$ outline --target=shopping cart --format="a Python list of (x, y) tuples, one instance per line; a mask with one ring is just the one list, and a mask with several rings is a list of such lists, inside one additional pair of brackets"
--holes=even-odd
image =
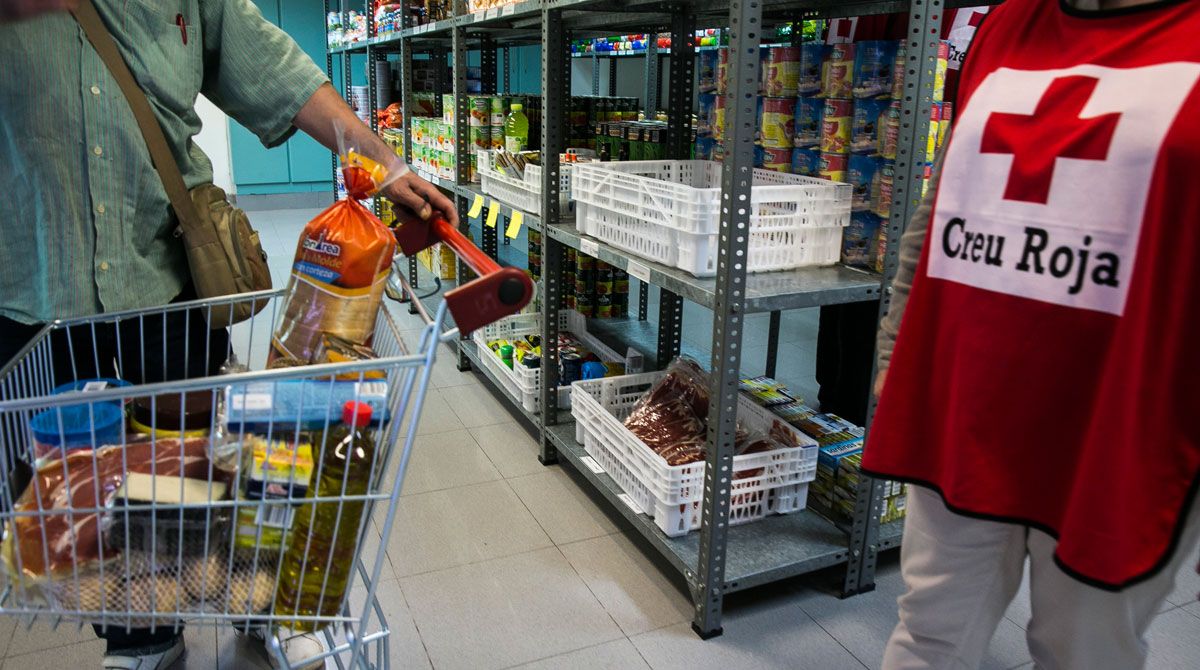
[[(405, 224), (396, 235), (406, 254), (438, 241), (449, 244), (480, 278), (449, 292), (421, 334), (416, 352), (409, 354), (387, 309), (379, 310), (372, 342), (377, 359), (265, 370), (273, 329), (285, 304), (280, 290), (58, 322), (46, 327), (0, 374), (0, 521), (4, 566), (0, 613), (57, 626), (65, 622), (123, 629), (232, 624), (242, 631), (267, 630), (268, 651), (281, 667), (291, 667), (282, 652), (280, 628), (322, 630), (327, 650), (309, 662), (333, 658), (339, 668), (387, 668), (389, 630), (376, 593), (419, 418), (439, 344), (520, 309), (532, 297), (532, 284), (520, 270), (498, 267), (444, 220)], [(228, 346), (172, 341), (164, 335), (170, 320), (206, 319), (245, 301), (265, 307), (256, 318), (230, 328)], [(377, 448), (354, 451), (370, 481), (352, 480), (343, 442), (327, 439), (337, 428), (344, 400), (369, 404), (374, 418), (367, 430)], [(52, 347), (66, 342), (72, 353), (99, 351), (116, 340), (114, 361), (95, 360), (94, 368), (72, 364), (70, 379), (55, 378)], [(85, 382), (137, 368), (145, 378), (169, 377), (167, 365), (210, 370), (223, 362), (225, 374), (139, 384), (119, 380)], [(196, 406), (209, 408), (201, 426), (186, 422)], [(147, 368), (147, 358), (163, 360), (161, 374)], [(449, 310), (460, 327), (443, 332)], [(135, 430), (127, 428), (127, 415), (142, 417)], [(300, 596), (280, 600), (281, 587)]]

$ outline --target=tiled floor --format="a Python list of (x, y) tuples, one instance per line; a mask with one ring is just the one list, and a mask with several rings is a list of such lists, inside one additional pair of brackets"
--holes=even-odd
[[(832, 574), (794, 580), (728, 598), (723, 636), (703, 643), (692, 633), (690, 604), (670, 571), (660, 568), (620, 519), (609, 516), (567, 467), (539, 465), (535, 438), (474, 373), (459, 373), (447, 354), (439, 358), (387, 550), (378, 596), (391, 630), (389, 653), (393, 668), (486, 669), (515, 667), (544, 670), (653, 668), (682, 670), (774, 668), (825, 670), (876, 668), (895, 618), (895, 600), (902, 588), (894, 553), (882, 561), (875, 592), (842, 601), (822, 588)], [(98, 668), (102, 646), (87, 629), (18, 628), (11, 620), (0, 619), (1, 668)], [(1194, 670), (1200, 666), (1200, 580), (1191, 561), (1150, 632), (1152, 670)], [(260, 648), (225, 628), (189, 627), (187, 656), (178, 668), (266, 668)], [(780, 378), (811, 384), (816, 315), (810, 311), (785, 314)], [(1001, 669), (1030, 667), (1022, 630), (1028, 617), (1027, 592), (1024, 588), (997, 632), (983, 667)], [(298, 230), (312, 211), (252, 212), (252, 219), (262, 228), (279, 284), (284, 276)], [(684, 318), (692, 345), (703, 347), (703, 311), (691, 305)], [(419, 324), (402, 309), (394, 309), (407, 335), (414, 336)], [(765, 320), (747, 330), (752, 334), (766, 329)], [(373, 524), (372, 546), (379, 545), (378, 526)], [(747, 354), (766, 344), (747, 342)]]

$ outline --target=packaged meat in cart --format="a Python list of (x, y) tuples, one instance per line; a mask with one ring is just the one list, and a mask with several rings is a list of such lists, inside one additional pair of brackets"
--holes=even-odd
[(348, 197), (333, 204), (310, 222), (300, 236), (282, 310), (275, 327), (271, 357), (286, 357), (312, 362), (320, 351), (324, 336), (333, 335), (356, 344), (369, 344), (396, 248), (394, 236), (359, 200), (372, 196), (403, 175), (401, 170), (389, 174), (388, 168), (358, 153), (354, 148), (339, 147)]

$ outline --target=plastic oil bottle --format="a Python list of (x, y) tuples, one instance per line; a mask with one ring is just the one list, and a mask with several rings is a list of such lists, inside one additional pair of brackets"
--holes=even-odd
[(514, 154), (526, 150), (529, 142), (529, 121), (523, 110), (523, 104), (514, 102), (511, 106), (511, 112), (506, 119), (504, 127), (505, 139), (505, 148), (508, 152)]
[[(302, 504), (296, 509), (288, 546), (282, 558), (282, 565), (274, 610), (275, 616), (336, 616), (341, 607), (353, 568), (353, 560), (364, 501), (328, 501)], [(367, 494), (376, 445), (370, 435), (371, 407), (364, 403), (350, 401), (343, 406), (342, 423), (330, 425), (324, 436), (320, 467), (315, 470), (306, 497), (328, 499)], [(283, 624), (296, 631), (311, 632), (322, 626), (314, 622), (301, 620)]]

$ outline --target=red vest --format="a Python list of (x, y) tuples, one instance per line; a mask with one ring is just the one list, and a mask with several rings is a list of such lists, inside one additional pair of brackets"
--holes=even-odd
[(991, 13), (976, 35), (962, 73), (954, 132), (947, 149), (935, 209), (864, 460), (864, 469), (878, 475), (932, 486), (961, 514), (1025, 523), (1058, 537), (1056, 560), (1069, 574), (1102, 588), (1119, 589), (1154, 575), (1171, 556), (1200, 479), (1200, 91), (1200, 2), (1177, 2), (1106, 15), (1080, 15), (1052, 0), (1009, 0)]

